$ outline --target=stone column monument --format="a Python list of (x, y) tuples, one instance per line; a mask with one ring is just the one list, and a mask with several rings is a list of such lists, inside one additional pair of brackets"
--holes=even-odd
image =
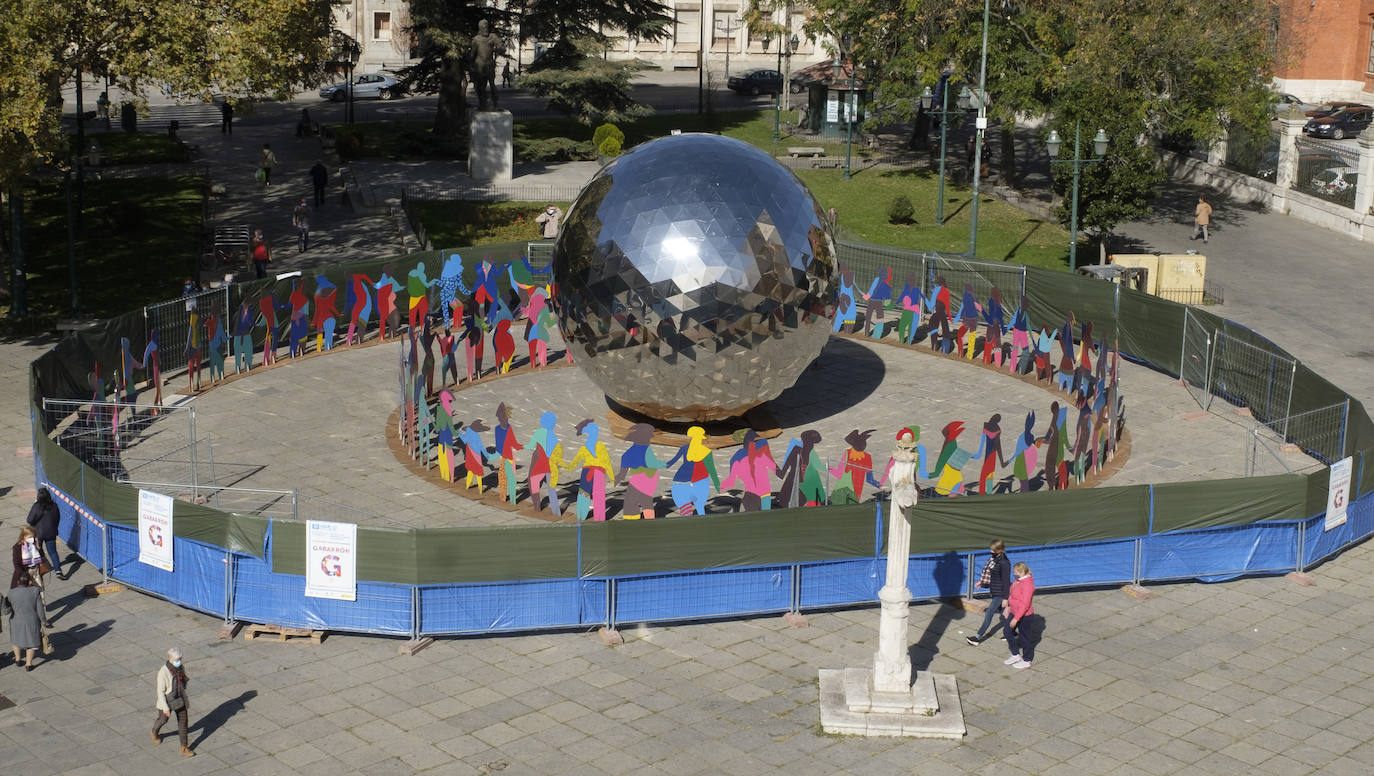
[(881, 606), (878, 649), (871, 668), (824, 669), (820, 671), (821, 723), (826, 732), (873, 736), (902, 736), (961, 739), (966, 733), (955, 677), (922, 672), (912, 682), (912, 668), (908, 654), (908, 617), (911, 595), (906, 583), (909, 568), (910, 514), (917, 504), (915, 434), (908, 428), (898, 433), (892, 473), (893, 483), (889, 514), (885, 583), (878, 593)]
[(479, 99), (479, 106), (470, 126), (469, 147), (469, 176), (476, 180), (494, 182), (511, 181), (513, 174), (513, 120), (510, 111), (498, 110), (498, 94), (496, 86), (496, 54), (505, 48), (504, 41), (497, 34), (490, 32), (487, 21), (481, 20), (471, 42), (469, 72)]
[(1359, 134), (1357, 138), (1357, 143), (1359, 150), (1357, 187), (1354, 209), (1358, 218), (1370, 213), (1374, 202), (1374, 125)]

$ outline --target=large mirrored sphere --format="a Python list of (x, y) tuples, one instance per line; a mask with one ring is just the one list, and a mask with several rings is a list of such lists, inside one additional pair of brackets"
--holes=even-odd
[(643, 143), (606, 166), (588, 183), (570, 209), (554, 251), (555, 300), (562, 332), (578, 364), (610, 399), (632, 410), (667, 421), (704, 421), (737, 416), (783, 392), (819, 354), (831, 330), (825, 314), (836, 272), (834, 246), (825, 217), (802, 181), (767, 154), (740, 141), (710, 134), (683, 134)]

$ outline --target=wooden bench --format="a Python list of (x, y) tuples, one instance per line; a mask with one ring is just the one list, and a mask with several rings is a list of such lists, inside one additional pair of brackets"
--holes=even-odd
[(826, 155), (824, 147), (788, 147), (788, 152), (791, 157), (796, 158), (802, 156), (814, 157)]

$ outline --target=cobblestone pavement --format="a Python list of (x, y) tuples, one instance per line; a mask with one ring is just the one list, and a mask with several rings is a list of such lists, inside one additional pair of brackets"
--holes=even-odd
[[(393, 639), (332, 635), (319, 646), (215, 640), (216, 620), (131, 591), (86, 600), (79, 588), (97, 577), (85, 567), (52, 590), (55, 654), (28, 674), (0, 658), (0, 692), (17, 705), (0, 711), (0, 766), (27, 774), (141, 774), (155, 772), (274, 774), (287, 772), (484, 774), (725, 773), (1117, 774), (1366, 774), (1374, 770), (1374, 735), (1368, 701), (1374, 688), (1374, 652), (1368, 649), (1374, 602), (1366, 593), (1374, 559), (1365, 543), (1311, 570), (1316, 585), (1304, 588), (1282, 577), (1153, 586), (1149, 601), (1106, 588), (1040, 595), (1035, 603), (1046, 629), (1031, 671), (1003, 667), (1000, 641), (970, 648), (959, 637), (977, 625), (971, 614), (930, 603), (912, 606), (912, 653), (917, 668), (957, 674), (970, 733), (962, 742), (850, 739), (818, 731), (817, 669), (864, 665), (872, 658), (878, 612), (869, 608), (810, 614), (808, 628), (793, 629), (777, 618), (624, 628), (625, 645), (608, 649), (595, 634), (575, 633), (441, 640), (415, 657), (398, 657)], [(1229, 286), (1224, 313), (1275, 339), (1321, 373), (1367, 402), (1374, 396), (1374, 358), (1351, 332), (1372, 284), (1368, 246), (1274, 214), (1243, 211), (1221, 226), (1208, 249), (1209, 270)], [(25, 367), (44, 342), (0, 342), (0, 528), (13, 536), (33, 494)], [(154, 747), (144, 729), (152, 723), (152, 676), (170, 644), (183, 646), (191, 676), (194, 759), (182, 761), (172, 741)], [(1163, 202), (1155, 220), (1125, 226), (1122, 232), (1160, 249), (1182, 248), (1179, 217)]]

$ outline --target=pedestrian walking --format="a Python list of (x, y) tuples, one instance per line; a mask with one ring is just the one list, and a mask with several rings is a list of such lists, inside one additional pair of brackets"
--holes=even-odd
[(33, 661), (36, 653), (43, 643), (43, 630), (44, 606), (42, 602), (40, 589), (34, 585), (26, 571), (21, 576), (17, 577), (9, 592), (5, 606), (6, 612), (10, 618), (10, 630), (13, 652), (16, 666), (23, 657), (27, 672), (34, 669)]
[(43, 590), (43, 575), (49, 572), (51, 568), (39, 545), (33, 528), (26, 525), (21, 527), (19, 538), (12, 548), (12, 559), (13, 569), (11, 587), (17, 585), (22, 577), (27, 576), (38, 589), (41, 598)]
[(313, 136), (313, 123), (308, 108), (302, 108), (298, 120), (296, 127), (296, 138)]
[(504, 65), (502, 73), (502, 80), (503, 88), (510, 88), (513, 84), (513, 75), (508, 61)]
[(1017, 669), (1031, 668), (1034, 656), (1033, 651), (1034, 646), (1030, 639), (1025, 618), (1033, 613), (1032, 602), (1035, 587), (1029, 566), (1019, 562), (1012, 567), (1015, 579), (1010, 588), (1007, 601), (1003, 605), (1003, 632), (1011, 655), (1003, 663)]
[(325, 196), (325, 190), (328, 179), (328, 173), (327, 169), (323, 164), (322, 160), (317, 160), (314, 166), (309, 170), (309, 174), (312, 181), (314, 192), (314, 206), (319, 207), (324, 204)]
[(264, 142), (259, 159), (259, 169), (261, 172), (262, 180), (267, 186), (271, 186), (271, 176), (272, 168), (277, 164), (277, 158), (271, 149), (270, 144)]
[(1203, 194), (1199, 195), (1198, 202), (1195, 209), (1195, 229), (1190, 239), (1195, 240), (1200, 236), (1205, 245), (1208, 241), (1208, 233), (1210, 222), (1210, 217), (1213, 211), (1212, 207)]
[(187, 693), (188, 677), (183, 665), (181, 651), (175, 647), (167, 650), (167, 660), (159, 669), (156, 679), (156, 702), (157, 716), (150, 734), (154, 744), (161, 743), (161, 729), (175, 714), (181, 747), (180, 751), (183, 756), (192, 757), (196, 754), (189, 746), (188, 735), (189, 697)]
[(39, 488), (35, 502), (27, 517), (27, 524), (34, 529), (37, 541), (41, 544), (52, 568), (60, 579), (65, 581), (66, 577), (62, 570), (61, 558), (57, 550), (56, 542), (58, 535), (60, 511), (47, 488)]
[(976, 587), (988, 589), (991, 597), (982, 624), (973, 636), (966, 637), (966, 642), (974, 647), (990, 637), (993, 632), (990, 627), (994, 618), (1003, 612), (1003, 606), (1009, 595), (1012, 571), (1010, 563), (1006, 556), (1003, 540), (993, 540), (989, 547), (991, 554), (982, 571)]
[(226, 99), (220, 103), (221, 119), (221, 134), (232, 135), (232, 125), (234, 113), (233, 105)]
[(265, 279), (267, 272), (267, 266), (271, 261), (271, 251), (270, 246), (266, 240), (261, 229), (256, 229), (250, 244), (250, 252), (256, 279)]
[(546, 239), (555, 239), (558, 235), (560, 222), (564, 212), (550, 203), (543, 212), (535, 219), (536, 223), (542, 225), (542, 236)]
[(304, 253), (309, 247), (310, 209), (306, 198), (302, 197), (293, 212), (292, 222), (298, 233), (298, 253)]

